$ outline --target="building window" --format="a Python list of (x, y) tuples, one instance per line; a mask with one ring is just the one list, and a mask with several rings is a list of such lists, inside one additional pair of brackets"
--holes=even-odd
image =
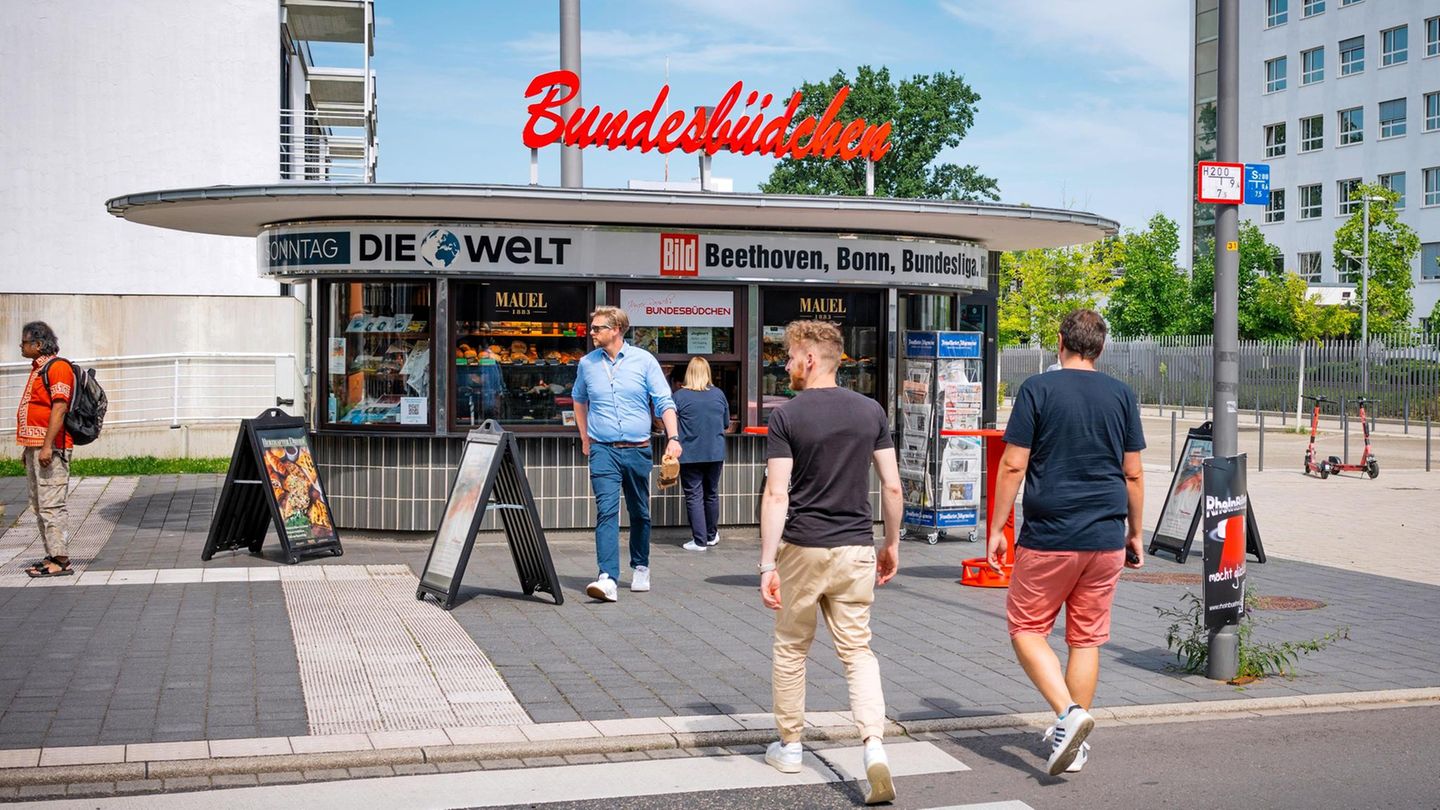
[(1285, 193), (1284, 189), (1271, 189), (1269, 202), (1266, 207), (1264, 221), (1267, 223), (1274, 223), (1283, 222), (1285, 218)]
[(1353, 5), (1358, 3), (1363, 0), (1341, 0), (1341, 7), (1345, 7)]
[(1426, 42), (1425, 51), (1425, 57), (1440, 56), (1440, 16), (1429, 18), (1425, 21)]
[(844, 348), (837, 377), (838, 385), (869, 397), (880, 399), (885, 388), (884, 344), (884, 297), (882, 293), (848, 291), (839, 288), (823, 289), (776, 288), (761, 291), (762, 351), (761, 392), (763, 414), (766, 419), (773, 408), (794, 396), (786, 369), (785, 325), (797, 319), (815, 319), (832, 321), (841, 330)]
[(326, 403), (322, 420), (325, 425), (372, 429), (378, 426), (419, 429), (433, 426), (432, 389), (434, 370), (431, 347), (435, 328), (431, 282), (416, 280), (391, 282), (330, 282), (323, 285), (321, 295), (328, 327), (328, 340), (323, 358)]
[(1360, 283), (1363, 272), (1363, 268), (1359, 259), (1354, 258), (1347, 256), (1342, 256), (1341, 262), (1341, 266), (1336, 270), (1340, 281), (1347, 284), (1356, 284)]
[(1265, 148), (1264, 153), (1266, 158), (1270, 158), (1284, 156), (1286, 152), (1286, 124), (1283, 122), (1265, 126), (1264, 130)]
[(1271, 60), (1267, 60), (1265, 64), (1266, 76), (1266, 93), (1281, 91), (1286, 88), (1287, 66), (1287, 57), (1283, 56)]
[(1382, 67), (1404, 63), (1408, 58), (1408, 26), (1404, 25), (1381, 31), (1382, 43)]
[(1363, 142), (1364, 135), (1363, 114), (1362, 106), (1340, 111), (1338, 115), (1338, 136), (1337, 145), (1344, 146)]
[(1317, 252), (1302, 252), (1297, 254), (1298, 274), (1308, 282), (1319, 282), (1321, 278), (1321, 254)]
[(1440, 166), (1423, 169), (1424, 189), (1424, 200), (1423, 205), (1428, 206), (1440, 205)]
[(1340, 75), (1345, 76), (1362, 72), (1364, 68), (1365, 49), (1363, 36), (1360, 36), (1340, 41), (1339, 45), (1340, 63)]
[(1304, 0), (1302, 7), (1302, 12), (1304, 17), (1312, 17), (1325, 12), (1325, 0)]
[(1273, 27), (1287, 23), (1288, 18), (1288, 0), (1267, 0), (1267, 27)]
[(1301, 137), (1300, 152), (1306, 152), (1316, 151), (1323, 148), (1323, 116), (1317, 115), (1300, 119), (1301, 131)]
[(1397, 194), (1398, 198), (1394, 204), (1394, 209), (1403, 209), (1405, 206), (1405, 191), (1406, 185), (1404, 172), (1395, 172), (1397, 173), (1384, 174), (1378, 175), (1378, 181), (1381, 186)]
[(1424, 95), (1425, 111), (1424, 128), (1426, 132), (1440, 130), (1440, 92), (1433, 92)]
[[(1430, 242), (1421, 244), (1421, 279), (1426, 280), (1435, 280), (1440, 279), (1440, 242)], [(1440, 324), (1431, 324), (1431, 330), (1440, 329)]]
[(1300, 199), (1300, 219), (1315, 219), (1321, 217), (1323, 198), (1321, 185), (1316, 184), (1299, 187)]
[(1406, 134), (1406, 98), (1380, 102), (1379, 108), (1380, 138), (1400, 137)]
[(1324, 81), (1324, 50), (1322, 46), (1302, 52), (1302, 85), (1307, 85)]
[(1349, 215), (1360, 209), (1361, 203), (1356, 194), (1360, 184), (1360, 178), (1351, 178), (1337, 181), (1337, 214), (1342, 215)]

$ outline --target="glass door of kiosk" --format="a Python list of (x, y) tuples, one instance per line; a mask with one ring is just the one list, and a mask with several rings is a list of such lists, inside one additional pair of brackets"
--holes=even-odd
[(611, 300), (629, 315), (630, 327), (626, 341), (655, 355), (674, 390), (682, 386), (690, 358), (705, 357), (710, 366), (713, 385), (724, 394), (729, 404), (732, 431), (737, 423), (743, 396), (743, 340), (738, 324), (744, 322), (738, 310), (745, 297), (735, 289), (621, 286)]

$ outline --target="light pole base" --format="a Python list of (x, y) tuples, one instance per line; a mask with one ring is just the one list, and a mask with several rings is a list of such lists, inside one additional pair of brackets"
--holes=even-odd
[(1239, 642), (1237, 625), (1227, 625), (1213, 632), (1209, 638), (1206, 676), (1212, 680), (1231, 681), (1238, 675), (1238, 662)]

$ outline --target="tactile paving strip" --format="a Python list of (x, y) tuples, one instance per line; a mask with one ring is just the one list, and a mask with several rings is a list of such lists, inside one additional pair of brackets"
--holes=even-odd
[(418, 580), (404, 565), (350, 566), (325, 565), (283, 570), (281, 580), (295, 640), (310, 732), (316, 735), (466, 726), (525, 724), (531, 721), (486, 656), (447, 612), (414, 598)]
[(69, 585), (78, 580), (110, 538), (115, 528), (115, 522), (106, 515), (117, 515), (132, 496), (139, 480), (133, 478), (89, 477), (72, 481), (67, 503), (69, 513), (71, 566), (76, 575), (35, 580), (25, 574), (25, 569), (46, 555), (34, 512), (27, 507), (15, 524), (0, 537), (0, 587), (14, 587), (39, 582), (51, 585)]

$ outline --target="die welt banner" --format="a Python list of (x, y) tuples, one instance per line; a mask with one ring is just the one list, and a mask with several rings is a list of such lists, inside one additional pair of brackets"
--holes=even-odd
[(1203, 476), (1204, 500), (1203, 524), (1204, 534), (1204, 597), (1207, 628), (1214, 629), (1239, 622), (1243, 605), (1246, 565), (1246, 540), (1248, 497), (1246, 477), (1246, 456), (1242, 454), (1234, 457), (1205, 459)]

